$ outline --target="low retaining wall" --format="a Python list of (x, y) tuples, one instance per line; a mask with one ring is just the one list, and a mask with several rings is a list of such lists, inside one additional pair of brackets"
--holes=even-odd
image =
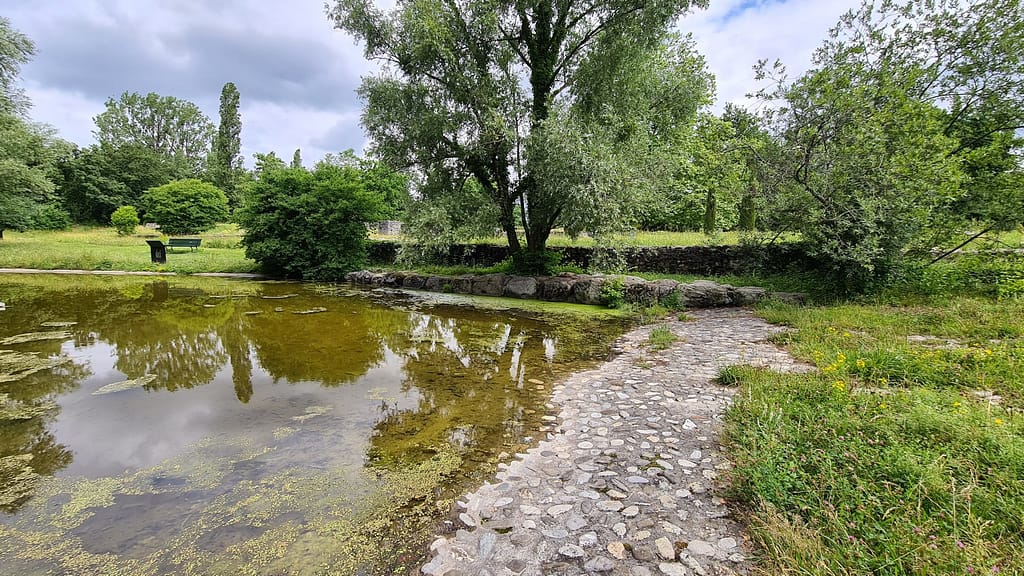
[[(798, 246), (789, 244), (767, 246), (705, 246), (604, 249), (589, 247), (550, 247), (551, 251), (561, 254), (563, 263), (575, 265), (587, 270), (594, 260), (599, 258), (626, 261), (630, 269), (639, 272), (652, 272), (709, 275), (741, 274), (763, 269), (781, 271), (795, 267), (809, 269), (813, 265)], [(506, 246), (480, 244), (452, 245), (446, 252), (438, 255), (438, 265), (492, 266), (508, 258), (509, 252)], [(371, 262), (382, 264), (394, 264), (401, 244), (393, 241), (373, 241), (368, 244), (368, 251)]]
[[(565, 274), (547, 277), (534, 277), (499, 274), (447, 276), (430, 275), (408, 272), (385, 272), (357, 271), (346, 275), (345, 280), (356, 284), (486, 296), (493, 296), (595, 305), (604, 304), (601, 291), (609, 281), (620, 281), (622, 298), (625, 302), (646, 305), (664, 302), (687, 308), (705, 308), (749, 305), (770, 296), (765, 289), (757, 287), (735, 287), (702, 280), (684, 284), (673, 280), (660, 280), (648, 281), (637, 277), (623, 276)], [(777, 293), (773, 295), (791, 299), (797, 295)]]

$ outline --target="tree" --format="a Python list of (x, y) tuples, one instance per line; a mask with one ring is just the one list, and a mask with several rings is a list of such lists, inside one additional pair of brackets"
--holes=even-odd
[(240, 94), (233, 83), (229, 82), (222, 87), (220, 99), (220, 123), (213, 140), (209, 164), (209, 172), (213, 184), (225, 192), (233, 206), (238, 204), (237, 187), (239, 176), (243, 168), (240, 152), (240, 144), (241, 122), (239, 110)]
[(30, 39), (13, 28), (7, 18), (0, 17), (0, 115), (7, 115), (22, 116), (30, 104), (18, 84), (18, 78), (21, 65), (28, 62), (35, 52), (35, 45)]
[(225, 221), (228, 216), (228, 207), (226, 195), (219, 189), (210, 184), (194, 179), (187, 179), (173, 182), (148, 190), (142, 198), (142, 206), (146, 220), (158, 223), (165, 234), (195, 234), (212, 228), (216, 223)]
[[(759, 67), (759, 78), (774, 77), (780, 81), (775, 89), (762, 92), (764, 98), (784, 102), (770, 116), (772, 129), (784, 148), (777, 167), (793, 183), (789, 190), (797, 199), (783, 204), (800, 207), (789, 215), (810, 249), (846, 288), (857, 290), (886, 279), (911, 251), (930, 247), (951, 231), (949, 206), (974, 193), (965, 188), (964, 154), (983, 141), (979, 136), (1010, 134), (1024, 125), (1024, 86), (1020, 71), (1024, 62), (1024, 6), (1015, 0), (934, 1), (902, 0), (875, 4), (869, 1), (844, 16), (814, 58), (815, 67), (790, 84), (780, 68)], [(986, 126), (965, 139), (960, 130), (973, 119), (982, 119)]]
[(108, 98), (105, 111), (94, 118), (97, 128), (94, 134), (101, 145), (108, 145), (117, 148), (128, 144), (141, 145), (164, 157), (179, 163), (188, 176), (198, 176), (202, 171), (203, 164), (208, 154), (215, 131), (214, 126), (196, 105), (188, 101), (169, 96), (164, 97), (154, 93), (144, 95), (125, 92), (116, 100)]
[[(656, 123), (617, 123), (607, 116), (609, 110), (621, 111), (613, 87), (621, 77), (641, 81), (646, 87), (683, 88), (682, 103), (693, 87), (675, 82), (680, 75), (646, 76), (632, 73), (645, 55), (665, 47), (665, 33), (679, 15), (693, 6), (705, 6), (702, 0), (658, 0), (642, 3), (613, 0), (539, 0), (535, 2), (417, 0), (401, 4), (388, 14), (378, 10), (370, 0), (338, 0), (330, 14), (337, 25), (364, 41), (366, 58), (384, 62), (387, 70), (376, 76), (364, 78), (359, 94), (367, 101), (362, 121), (374, 143), (374, 151), (390, 166), (416, 169), (419, 193), (426, 199), (454, 194), (465, 189), (479, 189), (495, 208), (511, 250), (517, 255), (524, 248), (516, 225), (523, 226), (527, 252), (542, 253), (554, 225), (593, 226), (600, 214), (616, 210), (593, 209), (621, 196), (624, 179), (616, 177), (614, 168), (633, 165), (649, 156), (635, 154), (627, 164), (623, 159), (639, 147), (613, 145), (615, 137), (627, 144), (671, 125), (669, 116)], [(682, 112), (691, 102), (672, 108), (668, 92), (638, 89), (631, 94), (644, 97), (660, 112)], [(569, 152), (585, 162), (556, 183), (546, 178), (556, 165), (564, 164), (558, 154)], [(685, 50), (667, 51), (665, 71), (688, 67), (692, 58), (678, 58)]]
[(302, 168), (303, 166), (302, 164), (301, 149), (297, 148), (294, 152), (290, 167), (293, 168)]
[(0, 239), (4, 229), (21, 230), (32, 228), (51, 228), (64, 226), (67, 216), (55, 203), (53, 179), (58, 162), (71, 149), (69, 144), (55, 137), (53, 129), (48, 126), (29, 122), (17, 116), (0, 114)]
[(288, 277), (325, 281), (340, 280), (345, 273), (363, 266), (366, 258), (365, 242), (367, 235), (366, 222), (378, 220), (383, 204), (379, 195), (366, 191), (357, 168), (319, 162), (312, 172), (302, 168), (280, 168), (262, 171), (259, 179), (248, 192), (237, 215), (240, 224), (246, 231), (242, 241), (247, 257), (259, 262), (266, 271)]
[(166, 184), (175, 179), (183, 177), (174, 161), (138, 144), (127, 144), (117, 147), (107, 144), (76, 150), (58, 163), (58, 175), (55, 180), (59, 195), (75, 222), (99, 224), (106, 224), (115, 208), (126, 205), (140, 205), (143, 194), (149, 189)]

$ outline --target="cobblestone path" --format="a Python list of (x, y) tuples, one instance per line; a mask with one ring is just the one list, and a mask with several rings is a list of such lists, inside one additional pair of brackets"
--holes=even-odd
[[(731, 467), (720, 451), (719, 438), (724, 414), (737, 390), (712, 382), (722, 367), (743, 363), (782, 371), (809, 370), (766, 339), (783, 328), (767, 324), (744, 308), (688, 311), (691, 321), (667, 321), (633, 330), (616, 343), (617, 357), (594, 369), (574, 375), (556, 387), (549, 408), (560, 415), (546, 417), (553, 425), (547, 439), (499, 470), (494, 480), (460, 500), (462, 529), (432, 544), (432, 558), (421, 570), (432, 576), (469, 576), (610, 574), (617, 576), (743, 574), (751, 567), (751, 552), (743, 532), (716, 491), (720, 474)], [(654, 326), (667, 326), (679, 339), (664, 351), (652, 351), (646, 342)]]

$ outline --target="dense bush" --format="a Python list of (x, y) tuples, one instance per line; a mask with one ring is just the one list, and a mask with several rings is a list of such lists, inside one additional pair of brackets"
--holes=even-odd
[(171, 182), (162, 186), (149, 189), (142, 198), (143, 209), (146, 220), (159, 224), (163, 232), (169, 234), (194, 234), (210, 229), (217, 223), (227, 220), (229, 215), (227, 198), (223, 191), (210, 184), (194, 179), (185, 179)]
[(66, 210), (57, 206), (47, 204), (39, 207), (32, 219), (32, 228), (39, 230), (64, 230), (69, 229), (72, 223), (70, 215)]
[(112, 213), (110, 219), (111, 224), (117, 231), (119, 235), (123, 236), (132, 235), (140, 222), (137, 212), (134, 206), (121, 206)]
[(303, 168), (290, 168), (265, 171), (246, 193), (237, 215), (239, 224), (247, 231), (242, 241), (248, 257), (260, 263), (266, 272), (289, 277), (323, 281), (340, 279), (345, 273), (363, 266), (366, 260), (366, 222), (378, 219), (384, 207), (380, 196), (364, 188), (359, 168), (321, 163), (311, 172)]

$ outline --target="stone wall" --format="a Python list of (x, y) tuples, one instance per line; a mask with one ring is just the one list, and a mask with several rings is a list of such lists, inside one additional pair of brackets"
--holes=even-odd
[[(565, 274), (547, 277), (531, 277), (500, 274), (448, 276), (430, 275), (408, 272), (386, 272), (359, 271), (346, 274), (345, 281), (366, 285), (487, 296), (494, 296), (596, 305), (602, 304), (602, 290), (608, 282), (622, 283), (620, 290), (625, 302), (646, 305), (662, 302), (669, 302), (684, 308), (705, 308), (748, 305), (770, 296), (764, 289), (756, 287), (735, 287), (707, 281), (680, 283), (673, 280), (659, 280), (649, 281), (636, 277), (620, 276)], [(772, 296), (793, 299), (799, 296), (788, 294), (776, 294)]]
[[(605, 250), (588, 247), (554, 247), (550, 249), (562, 255), (562, 263), (575, 265), (583, 269), (588, 269), (595, 258), (618, 259), (628, 263), (629, 269), (638, 272), (651, 272), (706, 275), (741, 274), (763, 269), (782, 271), (795, 268), (808, 270), (813, 266), (797, 246), (789, 244), (763, 247), (728, 246), (651, 247), (627, 248), (609, 253)], [(439, 258), (438, 265), (492, 266), (508, 258), (508, 247), (495, 245), (473, 244), (469, 245), (453, 245)], [(368, 249), (371, 262), (379, 264), (394, 264), (400, 243), (387, 241), (376, 241), (369, 244)]]

